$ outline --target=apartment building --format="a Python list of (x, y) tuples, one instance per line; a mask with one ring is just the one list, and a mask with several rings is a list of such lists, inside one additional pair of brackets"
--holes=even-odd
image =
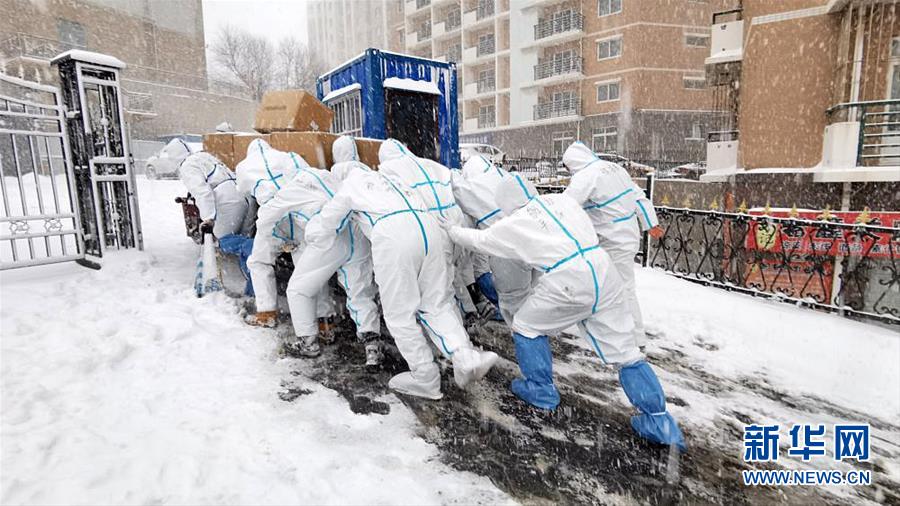
[(564, 147), (578, 138), (598, 151), (611, 152), (662, 167), (705, 159), (706, 133), (722, 114), (713, 110), (713, 97), (705, 82), (704, 62), (709, 53), (711, 15), (727, 4), (721, 0), (405, 0), (404, 35), (407, 53), (460, 62), (460, 121), (462, 142), (482, 142), (496, 145), (512, 156), (560, 156)]
[(900, 181), (900, 4), (896, 1), (850, 0), (793, 0), (787, 1), (745, 0), (714, 16), (712, 49), (707, 61), (708, 78), (714, 91), (715, 107), (726, 115), (709, 143), (711, 180), (727, 178), (743, 171), (777, 168), (796, 173), (813, 174), (815, 182)]
[(0, 0), (0, 71), (29, 80), (56, 84), (58, 77), (48, 61), (58, 54), (70, 49), (81, 49), (113, 55), (128, 64), (122, 75), (128, 125), (133, 140), (152, 140), (164, 135), (209, 132), (220, 122), (229, 120), (236, 128), (250, 129), (256, 105), (242, 87), (209, 79), (207, 73), (202, 5), (201, 0), (162, 2), (150, 0), (48, 0), (40, 2), (25, 0)]
[(333, 67), (358, 55), (370, 47), (399, 51), (404, 49), (403, 33), (397, 29), (403, 22), (403, 0), (313, 0), (307, 4), (307, 18), (309, 46), (313, 54), (329, 68)]

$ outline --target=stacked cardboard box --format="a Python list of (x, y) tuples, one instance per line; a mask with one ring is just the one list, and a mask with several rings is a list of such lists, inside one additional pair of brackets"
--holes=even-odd
[[(254, 127), (259, 133), (214, 133), (203, 135), (204, 150), (216, 156), (232, 170), (246, 157), (248, 145), (255, 139), (262, 138), (275, 149), (299, 154), (312, 166), (328, 170), (333, 163), (332, 146), (338, 135), (329, 133), (333, 117), (332, 110), (304, 90), (286, 90), (266, 93), (256, 115)], [(382, 140), (357, 138), (357, 150), (361, 161), (372, 168), (378, 168), (378, 151)]]
[(337, 135), (321, 132), (275, 132), (270, 135), (270, 145), (277, 150), (299, 154), (309, 165), (323, 169), (328, 169), (333, 165), (332, 150), (332, 144), (337, 139)]
[(304, 132), (309, 131), (330, 132), (334, 113), (330, 108), (318, 100), (312, 95), (302, 90), (284, 90), (267, 92), (264, 96), (255, 118), (254, 129), (261, 133), (284, 132)]

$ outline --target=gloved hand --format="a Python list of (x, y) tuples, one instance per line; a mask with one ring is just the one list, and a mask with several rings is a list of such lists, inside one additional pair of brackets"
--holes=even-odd
[(199, 231), (203, 234), (212, 234), (214, 229), (215, 221), (211, 219), (202, 222), (199, 227)]
[(476, 309), (478, 314), (481, 319), (489, 319), (493, 317), (495, 312), (495, 307), (488, 299), (483, 299), (476, 303)]
[(655, 239), (659, 239), (660, 238), (664, 235), (665, 231), (661, 227), (657, 225), (649, 230), (648, 232), (651, 237)]

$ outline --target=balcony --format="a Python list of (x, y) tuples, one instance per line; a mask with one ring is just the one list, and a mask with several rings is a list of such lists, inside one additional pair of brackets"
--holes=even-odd
[(836, 161), (840, 160), (843, 164), (858, 167), (890, 166), (895, 167), (900, 166), (900, 100), (881, 100), (840, 104), (828, 110), (829, 124), (826, 128), (825, 150), (832, 146), (836, 149), (840, 148), (844, 153), (833, 157)]
[(126, 113), (133, 116), (153, 117), (157, 116), (154, 106), (153, 97), (151, 93), (134, 92), (125, 90)]
[(461, 15), (459, 11), (452, 11), (444, 21), (435, 24), (433, 30), (433, 36), (435, 39), (440, 38), (455, 31), (461, 27)]
[(580, 107), (580, 99), (576, 98), (571, 99), (545, 102), (535, 105), (533, 116), (535, 121), (566, 117), (579, 115)]
[(478, 4), (476, 8), (470, 11), (464, 13), (463, 18), (466, 27), (469, 28), (479, 25), (490, 20), (494, 15), (496, 11), (495, 6), (495, 1), (493, 0), (486, 1), (482, 0)]
[(539, 60), (538, 64), (534, 66), (534, 77), (535, 81), (552, 78), (553, 77), (574, 74), (581, 74), (583, 69), (583, 58), (576, 56), (572, 57), (558, 58), (550, 58), (543, 60)]
[(432, 0), (406, 0), (405, 11), (406, 15), (414, 14), (430, 6)]
[(0, 42), (0, 54), (10, 58), (24, 57), (48, 61), (59, 54), (68, 50), (75, 49), (86, 49), (82, 46), (78, 46), (47, 38), (39, 37), (22, 33), (15, 33)]
[(477, 94), (489, 93), (495, 91), (496, 91), (496, 80), (493, 76), (485, 79), (481, 79), (476, 82), (477, 86)]
[(710, 45), (710, 56), (705, 60), (706, 65), (742, 61), (743, 30), (742, 9), (733, 9), (728, 11), (718, 12), (713, 15)]
[(496, 52), (496, 47), (495, 40), (492, 36), (492, 38), (483, 40), (478, 43), (476, 47), (477, 49), (477, 57), (481, 57), (491, 55)]
[(540, 20), (538, 24), (534, 25), (534, 40), (538, 41), (552, 36), (569, 32), (574, 33), (582, 32), (583, 28), (584, 16), (577, 12), (569, 10), (561, 15), (556, 15), (550, 19)]
[(496, 127), (496, 117), (492, 115), (488, 116), (484, 116), (480, 115), (477, 119), (477, 128), (480, 129), (492, 128)]

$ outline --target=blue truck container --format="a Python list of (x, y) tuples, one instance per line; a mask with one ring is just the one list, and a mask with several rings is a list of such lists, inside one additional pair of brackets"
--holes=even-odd
[(456, 64), (369, 48), (362, 54), (319, 77), (316, 85), (318, 98), (335, 111), (332, 132), (376, 139), (395, 138), (406, 144), (415, 155), (435, 160), (449, 167), (459, 167)]

